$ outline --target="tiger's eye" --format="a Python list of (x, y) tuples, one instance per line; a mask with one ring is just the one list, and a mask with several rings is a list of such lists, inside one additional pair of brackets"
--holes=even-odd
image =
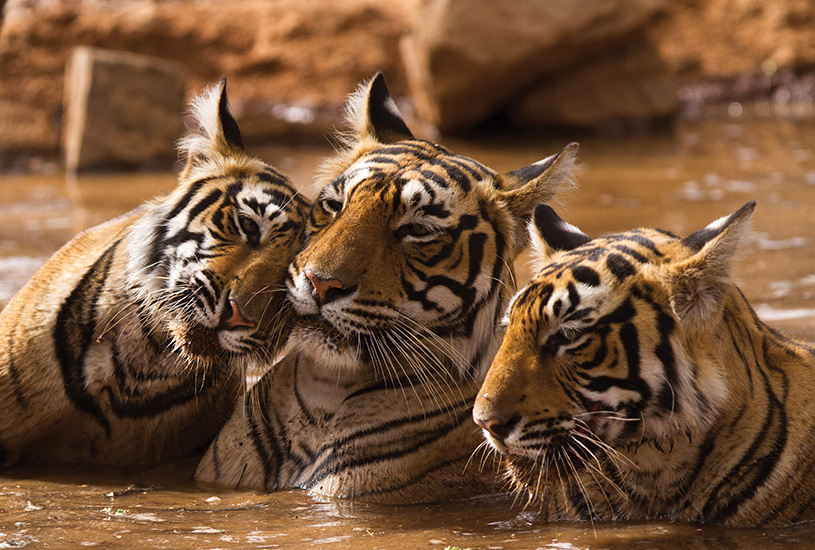
[(335, 214), (341, 210), (343, 205), (340, 201), (333, 199), (326, 199), (322, 201), (322, 208), (330, 214)]
[(398, 238), (413, 237), (425, 237), (433, 234), (434, 232), (432, 228), (419, 224), (408, 224), (401, 227), (397, 231)]
[(249, 243), (255, 245), (259, 244), (261, 235), (260, 234), (260, 229), (257, 223), (250, 218), (243, 216), (239, 218), (239, 223), (241, 230)]
[(546, 341), (543, 346), (547, 351), (556, 352), (559, 348), (572, 342), (577, 338), (578, 334), (573, 331), (567, 331), (561, 330), (551, 335)]

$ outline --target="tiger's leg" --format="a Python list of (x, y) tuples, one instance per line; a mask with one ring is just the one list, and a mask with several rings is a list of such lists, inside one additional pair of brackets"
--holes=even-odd
[(263, 379), (246, 395), (244, 402), (240, 402), (227, 422), (210, 445), (196, 470), (195, 477), (197, 482), (207, 485), (213, 485), (238, 489), (243, 487), (257, 489), (266, 486), (266, 481), (270, 476), (271, 463), (263, 460), (258, 446), (260, 434), (265, 431), (261, 425), (257, 425), (258, 421), (263, 416), (245, 404), (254, 402), (254, 394), (260, 384), (265, 384)]
[(296, 408), (293, 404), (293, 370), (291, 357), (287, 356), (262, 377), (244, 396), (242, 401), (238, 403), (232, 415), (222, 428), (198, 465), (195, 476), (197, 481), (203, 484), (235, 488), (246, 488), (256, 490), (274, 490), (286, 485), (281, 476), (289, 455), (289, 444), (280, 427)]

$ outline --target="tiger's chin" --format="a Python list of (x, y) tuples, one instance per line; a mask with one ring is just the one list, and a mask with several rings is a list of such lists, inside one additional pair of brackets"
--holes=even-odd
[(562, 490), (563, 486), (576, 476), (579, 476), (588, 469), (583, 460), (573, 458), (569, 459), (565, 454), (561, 459), (551, 460), (547, 458), (524, 455), (508, 455), (504, 457), (504, 474), (510, 484), (511, 489), (516, 493), (526, 495), (531, 503), (536, 502), (543, 504), (545, 498), (551, 490)]
[(494, 440), (490, 442), (501, 454), (505, 474), (515, 490), (527, 494), (534, 500), (545, 494), (545, 489), (559, 486), (570, 479), (596, 469), (599, 459), (597, 446), (588, 441), (583, 441), (578, 445), (553, 445), (537, 448), (525, 448), (512, 445), (499, 447)]
[(355, 372), (362, 366), (367, 363), (360, 348), (360, 340), (358, 335), (346, 335), (328, 322), (316, 317), (304, 317), (299, 320), (290, 337), (290, 341), (299, 351), (312, 359), (315, 364), (322, 365), (330, 369), (341, 369), (345, 371)]
[(251, 338), (240, 338), (233, 334), (225, 334), (226, 330), (199, 325), (178, 324), (170, 324), (169, 331), (175, 348), (185, 360), (188, 366), (201, 369), (226, 368), (249, 361), (258, 360), (271, 360), (276, 352), (282, 348), (287, 336), (283, 331), (276, 331), (269, 335), (250, 334)]

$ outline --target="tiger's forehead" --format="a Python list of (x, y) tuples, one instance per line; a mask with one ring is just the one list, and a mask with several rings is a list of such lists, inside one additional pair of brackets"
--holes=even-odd
[(672, 252), (682, 245), (680, 239), (671, 233), (656, 229), (638, 229), (624, 233), (598, 238), (574, 249), (559, 254), (549, 263), (542, 266), (529, 283), (513, 298), (510, 309), (513, 313), (522, 314), (529, 311), (542, 312), (553, 308), (559, 310), (565, 305), (561, 312), (580, 311), (578, 305), (586, 306), (590, 304), (597, 306), (602, 303), (609, 305), (625, 299), (627, 284), (648, 265), (660, 265), (671, 261)]
[(682, 243), (678, 237), (668, 232), (657, 229), (637, 229), (626, 232), (597, 238), (572, 250), (561, 253), (540, 269), (535, 278), (547, 278), (560, 279), (567, 275), (572, 279), (590, 285), (597, 279), (606, 275), (621, 281), (634, 274), (638, 269), (647, 264), (663, 264), (671, 260), (671, 252)]
[(447, 194), (451, 192), (467, 193), (476, 182), (495, 177), (496, 173), (474, 160), (451, 152), (442, 146), (422, 141), (417, 140), (402, 142), (377, 149), (362, 156), (340, 175), (335, 181), (335, 185), (341, 188), (346, 196), (359, 191), (376, 192), (389, 188), (406, 198), (420, 193), (432, 200), (438, 193)]

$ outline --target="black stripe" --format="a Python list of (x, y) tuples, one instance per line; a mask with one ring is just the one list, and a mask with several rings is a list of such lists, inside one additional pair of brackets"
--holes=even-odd
[(463, 192), (468, 193), (471, 189), (471, 183), (468, 177), (457, 167), (451, 162), (440, 162), (434, 163), (445, 171), (448, 178), (459, 184)]
[(635, 260), (640, 263), (648, 263), (648, 259), (640, 253), (629, 247), (622, 245), (616, 244), (611, 247), (617, 250), (626, 254)]
[(468, 240), (468, 253), (469, 257), (468, 274), (468, 278), (464, 284), (469, 287), (473, 284), (481, 272), (481, 266), (484, 256), (484, 249), (487, 239), (487, 235), (483, 233), (472, 233)]
[(600, 343), (597, 348), (593, 357), (589, 360), (577, 364), (577, 367), (582, 370), (591, 370), (601, 365), (606, 359), (608, 355), (608, 345), (605, 337), (608, 335), (608, 329), (604, 329), (602, 330), (595, 330), (598, 336), (598, 339)]
[[(472, 409), (465, 406), (465, 410), (457, 416), (453, 422), (445, 423), (440, 427), (428, 432), (422, 432), (422, 436), (415, 439), (407, 446), (403, 437), (391, 442), (402, 446), (387, 452), (351, 459), (344, 458), (347, 453), (339, 452), (343, 443), (353, 443), (355, 438), (345, 437), (330, 447), (332, 451), (322, 464), (318, 464), (312, 476), (300, 484), (301, 488), (310, 489), (328, 476), (344, 472), (367, 465), (401, 458), (411, 454), (433, 443), (446, 436), (455, 428), (471, 418)], [(447, 408), (426, 414), (419, 414), (386, 423), (370, 429), (357, 432), (358, 436), (366, 435), (380, 435), (388, 431), (405, 425), (426, 422), (427, 418), (443, 415), (448, 415), (452, 412)], [(455, 404), (459, 407), (463, 404)]]
[(220, 454), (219, 441), (219, 437), (216, 437), (211, 446), (211, 451), (212, 463), (215, 471), (215, 475), (216, 479), (220, 479), (222, 476)]
[(436, 184), (443, 188), (449, 188), (449, 181), (445, 177), (430, 170), (424, 170), (419, 171), (420, 175), (427, 180), (431, 181)]
[[(250, 438), (263, 467), (263, 476), (267, 491), (281, 487), (280, 478), (281, 467), (286, 455), (279, 442), (286, 441), (286, 434), (278, 419), (274, 405), (275, 401), (272, 394), (271, 379), (268, 373), (254, 385), (245, 399), (245, 417), (250, 425)], [(259, 411), (253, 410), (253, 404), (258, 404)], [(294, 384), (297, 384), (296, 370), (295, 366)]]
[(571, 268), (572, 275), (576, 281), (592, 287), (596, 287), (600, 286), (600, 276), (595, 270), (587, 266), (579, 265)]
[(142, 396), (128, 395), (127, 383), (130, 378), (127, 373), (135, 370), (124, 365), (118, 347), (114, 346), (112, 356), (114, 375), (118, 381), (119, 391), (110, 386), (105, 387), (112, 411), (117, 417), (133, 419), (150, 418), (160, 415), (176, 407), (188, 404), (216, 386), (218, 381), (215, 374), (205, 377), (201, 380), (191, 377), (162, 391)]
[(202, 198), (191, 208), (187, 214), (187, 224), (193, 220), (202, 212), (203, 212), (212, 205), (219, 201), (223, 195), (223, 191), (219, 189), (215, 188)]
[[(443, 150), (443, 148), (422, 140), (412, 140), (410, 141), (404, 141), (375, 150), (373, 154), (380, 155), (391, 155), (395, 156), (406, 155), (424, 159), (434, 156)], [(368, 157), (363, 160), (367, 161)]]
[(636, 271), (632, 264), (622, 256), (615, 253), (610, 253), (606, 258), (606, 265), (610, 272), (616, 277), (619, 282), (623, 281), (627, 278), (636, 274)]
[(165, 220), (170, 220), (182, 212), (189, 204), (193, 196), (198, 193), (201, 188), (207, 183), (215, 178), (213, 175), (196, 181), (194, 183), (190, 184), (188, 189), (180, 199), (175, 204), (172, 210), (166, 216)]
[(272, 167), (267, 165), (265, 166), (263, 171), (257, 173), (256, 176), (262, 182), (270, 184), (287, 186), (289, 183), (288, 178)]
[(563, 314), (559, 316), (568, 315), (572, 313), (577, 309), (580, 304), (581, 300), (580, 295), (574, 283), (570, 281), (567, 285), (567, 291), (569, 296), (570, 304), (569, 306)]
[(445, 162), (456, 166), (469, 174), (470, 179), (479, 180), (483, 179), (487, 175), (495, 175), (493, 172), (475, 160), (459, 155), (449, 154), (451, 155), (445, 158)]
[(97, 320), (97, 304), (104, 287), (116, 249), (121, 241), (117, 240), (102, 254), (85, 274), (64, 302), (58, 313), (53, 333), (55, 351), (60, 365), (67, 396), (77, 409), (92, 416), (103, 428), (109, 437), (111, 426), (97, 401), (88, 391), (83, 370), (85, 355), (92, 342)]
[[(701, 516), (706, 521), (720, 523), (733, 516), (744, 503), (753, 498), (756, 492), (765, 482), (775, 468), (779, 457), (785, 447), (787, 438), (787, 425), (786, 412), (774, 392), (767, 373), (761, 368), (762, 364), (751, 345), (754, 357), (749, 362), (745, 357), (745, 364), (749, 370), (751, 365), (761, 378), (761, 385), (768, 400), (768, 404), (765, 416), (759, 428), (753, 431), (755, 438), (740, 460), (711, 492), (709, 498), (702, 511)], [(728, 328), (733, 321), (739, 320), (728, 318)]]
[(419, 375), (410, 375), (392, 379), (387, 379), (381, 380), (373, 384), (368, 385), (353, 392), (344, 398), (343, 404), (347, 403), (348, 401), (360, 396), (385, 390), (391, 390), (398, 387), (411, 387), (421, 385), (424, 378)]

